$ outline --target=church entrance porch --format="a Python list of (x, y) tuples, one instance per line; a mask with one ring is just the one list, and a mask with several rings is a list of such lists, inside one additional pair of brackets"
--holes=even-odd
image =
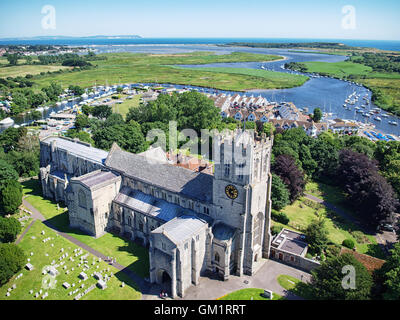
[(172, 280), (170, 276), (166, 270), (160, 269), (157, 273), (157, 282), (161, 287), (162, 290), (167, 293), (170, 298), (172, 295)]

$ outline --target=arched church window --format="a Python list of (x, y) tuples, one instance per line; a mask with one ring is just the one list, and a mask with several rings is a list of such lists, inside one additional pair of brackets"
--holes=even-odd
[(130, 223), (132, 223), (131, 219), (132, 220), (130, 216), (128, 216), (128, 224), (129, 226), (133, 225)]
[(215, 257), (214, 258), (215, 262), (219, 263), (220, 259), (220, 257), (218, 253), (215, 253)]
[(78, 193), (78, 202), (79, 206), (86, 209), (87, 207), (87, 202), (85, 193), (81, 190)]

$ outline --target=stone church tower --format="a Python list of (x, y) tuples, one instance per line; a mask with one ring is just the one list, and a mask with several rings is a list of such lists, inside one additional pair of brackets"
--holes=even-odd
[(270, 161), (272, 141), (264, 136), (259, 137), (247, 132), (236, 131), (215, 137), (213, 148), (213, 156), (215, 160), (215, 170), (213, 184), (213, 203), (215, 207), (215, 219), (236, 228), (236, 234), (231, 249), (230, 264), (236, 266), (233, 270), (239, 277), (243, 274), (252, 275), (261, 267), (261, 257), (268, 258), (271, 238), (270, 229), (270, 215), (271, 209), (270, 190), (271, 186)]

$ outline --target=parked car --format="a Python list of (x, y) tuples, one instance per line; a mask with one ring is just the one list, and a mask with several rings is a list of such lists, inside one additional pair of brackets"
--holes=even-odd
[(381, 230), (390, 231), (392, 232), (395, 231), (394, 227), (390, 224), (385, 224), (381, 225)]

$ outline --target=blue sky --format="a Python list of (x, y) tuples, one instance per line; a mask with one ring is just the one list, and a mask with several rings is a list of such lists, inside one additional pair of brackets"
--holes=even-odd
[[(284, 38), (362, 39), (381, 40), (400, 40), (400, 1), (396, 0), (371, 1), (367, 0), (318, 0), (272, 0), (203, 0), (199, 1), (185, 0), (112, 0), (71, 0), (67, 1), (55, 0), (0, 0), (0, 37), (20, 37), (52, 35), (86, 36), (93, 35), (137, 34), (146, 37), (227, 37)], [(342, 7), (346, 5), (351, 5), (355, 7), (356, 29), (342, 29)], [(52, 5), (56, 11), (56, 29), (42, 29), (42, 20), (45, 15), (40, 12), (45, 5)]]

